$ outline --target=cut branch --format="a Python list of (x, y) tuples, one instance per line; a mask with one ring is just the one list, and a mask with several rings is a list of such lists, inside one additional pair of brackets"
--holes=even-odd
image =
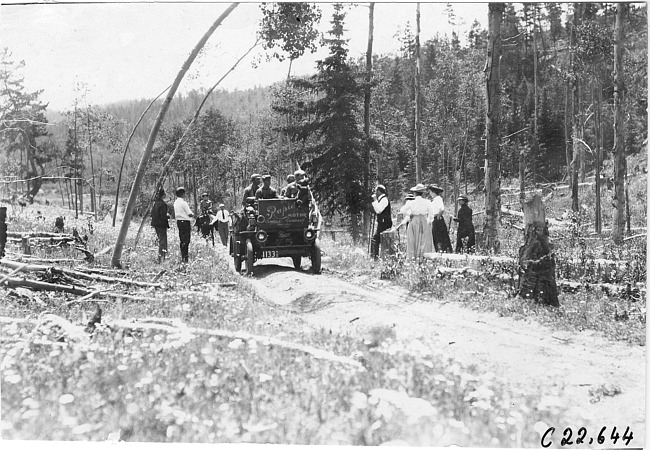
[(21, 267), (21, 270), (25, 270), (31, 272), (44, 272), (50, 270), (55, 274), (64, 274), (71, 277), (95, 281), (100, 281), (112, 283), (119, 283), (143, 287), (153, 287), (157, 288), (162, 287), (162, 283), (153, 283), (122, 278), (109, 277), (98, 274), (90, 274), (60, 267), (40, 265), (21, 265), (17, 263), (3, 259), (4, 260), (0, 260), (0, 264), (7, 267), (16, 269), (17, 267)]

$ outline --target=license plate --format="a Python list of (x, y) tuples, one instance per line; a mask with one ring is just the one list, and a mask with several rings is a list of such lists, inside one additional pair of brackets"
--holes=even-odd
[(265, 258), (274, 258), (278, 257), (278, 252), (276, 251), (264, 250), (266, 251), (262, 251), (262, 257)]

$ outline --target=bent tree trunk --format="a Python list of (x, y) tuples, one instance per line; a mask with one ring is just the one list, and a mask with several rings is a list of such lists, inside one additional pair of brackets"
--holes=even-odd
[(551, 249), (545, 217), (544, 206), (540, 197), (536, 195), (529, 201), (524, 204), (525, 243), (519, 250), (519, 278), (518, 295), (524, 298), (532, 298), (540, 303), (552, 306), (559, 306), (557, 287), (555, 277), (555, 262)]
[(157, 118), (153, 126), (145, 149), (143, 153), (129, 197), (123, 219), (113, 253), (111, 262), (114, 267), (121, 267), (121, 256), (138, 194), (148, 161), (151, 155), (156, 138), (172, 99), (185, 74), (189, 69), (198, 54), (209, 38), (225, 19), (234, 9), (239, 3), (232, 3), (218, 18), (200, 40), (190, 54), (177, 75), (162, 105)]

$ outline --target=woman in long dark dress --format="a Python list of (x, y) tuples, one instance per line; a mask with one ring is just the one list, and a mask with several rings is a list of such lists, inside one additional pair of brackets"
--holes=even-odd
[(432, 193), (432, 202), (434, 214), (434, 218), (432, 226), (432, 232), (435, 252), (452, 253), (453, 251), (448, 231), (447, 226), (443, 217), (444, 209), (444, 204), (441, 196), (439, 195), (444, 191), (438, 186), (433, 184), (428, 186), (428, 188)]
[(472, 210), (468, 205), (469, 200), (467, 196), (461, 195), (458, 199), (460, 206), (456, 217), (454, 221), (458, 222), (456, 253), (460, 253), (464, 252), (473, 253), (475, 252), (475, 231), (472, 219)]

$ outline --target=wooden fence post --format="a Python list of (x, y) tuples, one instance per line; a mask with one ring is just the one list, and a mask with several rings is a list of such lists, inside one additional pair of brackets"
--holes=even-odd
[(536, 195), (529, 202), (524, 203), (524, 217), (525, 241), (519, 250), (519, 296), (526, 298), (532, 298), (544, 304), (552, 306), (559, 306), (557, 287), (555, 277), (555, 263), (549, 240), (548, 228), (546, 224), (544, 206), (540, 196)]

